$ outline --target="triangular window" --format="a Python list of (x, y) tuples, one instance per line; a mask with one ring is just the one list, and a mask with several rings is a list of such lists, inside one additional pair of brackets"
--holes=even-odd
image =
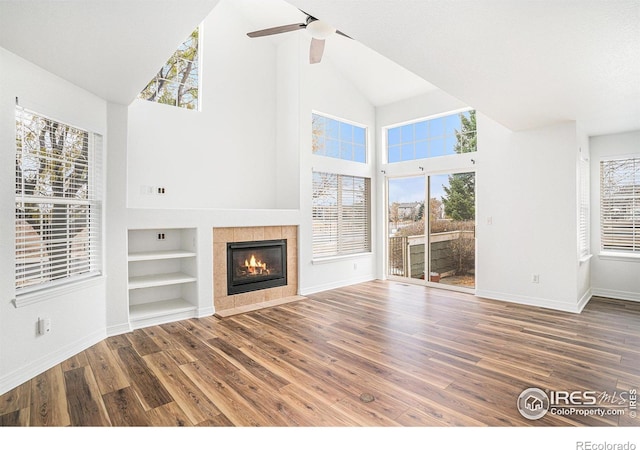
[(196, 28), (180, 46), (167, 62), (139, 95), (140, 99), (176, 106), (188, 109), (198, 109), (199, 83), (199, 28)]

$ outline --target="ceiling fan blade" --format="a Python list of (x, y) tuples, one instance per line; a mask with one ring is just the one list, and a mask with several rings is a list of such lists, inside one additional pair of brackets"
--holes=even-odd
[(312, 38), (310, 48), (309, 60), (311, 64), (319, 63), (321, 61), (325, 45), (325, 40), (323, 40)]
[(352, 39), (354, 38), (352, 38), (346, 34), (340, 31), (341, 30), (336, 30), (336, 34), (346, 37), (347, 38)]
[(248, 33), (247, 34), (250, 38), (260, 37), (277, 34), (304, 29), (307, 25), (303, 23), (299, 23), (297, 24), (293, 24), (275, 27), (269, 28)]

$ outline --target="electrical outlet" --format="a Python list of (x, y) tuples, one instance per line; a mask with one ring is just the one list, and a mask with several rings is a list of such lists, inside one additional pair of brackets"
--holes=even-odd
[(532, 283), (537, 283), (535, 284), (539, 283), (539, 274), (532, 274)]
[(160, 240), (165, 240), (166, 238), (165, 233), (158, 233), (157, 236), (157, 240), (162, 241)]
[(157, 194), (162, 195), (166, 193), (165, 187), (157, 187)]
[(43, 335), (50, 332), (51, 330), (51, 319), (45, 318), (39, 318), (37, 323), (38, 329), (38, 334)]

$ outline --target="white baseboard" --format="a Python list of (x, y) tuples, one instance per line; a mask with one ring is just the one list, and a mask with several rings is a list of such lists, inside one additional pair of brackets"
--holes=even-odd
[(356, 284), (374, 280), (377, 278), (372, 275), (368, 275), (356, 278), (352, 278), (345, 280), (308, 287), (300, 290), (300, 295), (304, 295), (303, 296), (338, 288), (349, 286)]
[(197, 313), (197, 317), (200, 318), (205, 317), (212, 316), (216, 313), (215, 312), (213, 305), (208, 307), (202, 308), (198, 308)]
[(478, 297), (526, 305), (539, 307), (573, 313), (580, 313), (591, 297), (591, 294), (583, 296), (578, 303), (572, 305), (572, 304), (541, 298), (509, 294), (498, 292), (477, 290), (475, 295)]
[(589, 288), (578, 302), (577, 306), (578, 308), (578, 312), (582, 312), (582, 311), (588, 303), (592, 297), (593, 296), (592, 292), (593, 291)]
[(132, 330), (128, 322), (126, 323), (117, 325), (109, 326), (107, 329), (107, 335), (108, 337), (120, 335), (128, 332), (133, 331)]
[(94, 345), (107, 337), (105, 330), (99, 330), (49, 354), (41, 358), (15, 370), (10, 373), (5, 375), (0, 378), (0, 395), (41, 374), (49, 369)]
[(640, 292), (635, 292), (623, 291), (608, 289), (596, 288), (592, 288), (593, 296), (603, 297), (616, 299), (623, 300), (627, 300), (631, 301), (640, 302)]

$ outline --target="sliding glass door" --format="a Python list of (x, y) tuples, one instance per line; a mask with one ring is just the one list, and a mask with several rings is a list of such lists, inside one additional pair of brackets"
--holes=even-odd
[(388, 227), (387, 252), (388, 256), (387, 273), (389, 277), (421, 280), (428, 285), (471, 289), (475, 288), (475, 172), (465, 172), (463, 173), (434, 174), (397, 178), (388, 178), (388, 198), (387, 217)]
[(388, 179), (388, 275), (424, 280), (427, 264), (425, 230), (425, 209), (426, 179), (423, 175), (415, 177), (393, 178)]

